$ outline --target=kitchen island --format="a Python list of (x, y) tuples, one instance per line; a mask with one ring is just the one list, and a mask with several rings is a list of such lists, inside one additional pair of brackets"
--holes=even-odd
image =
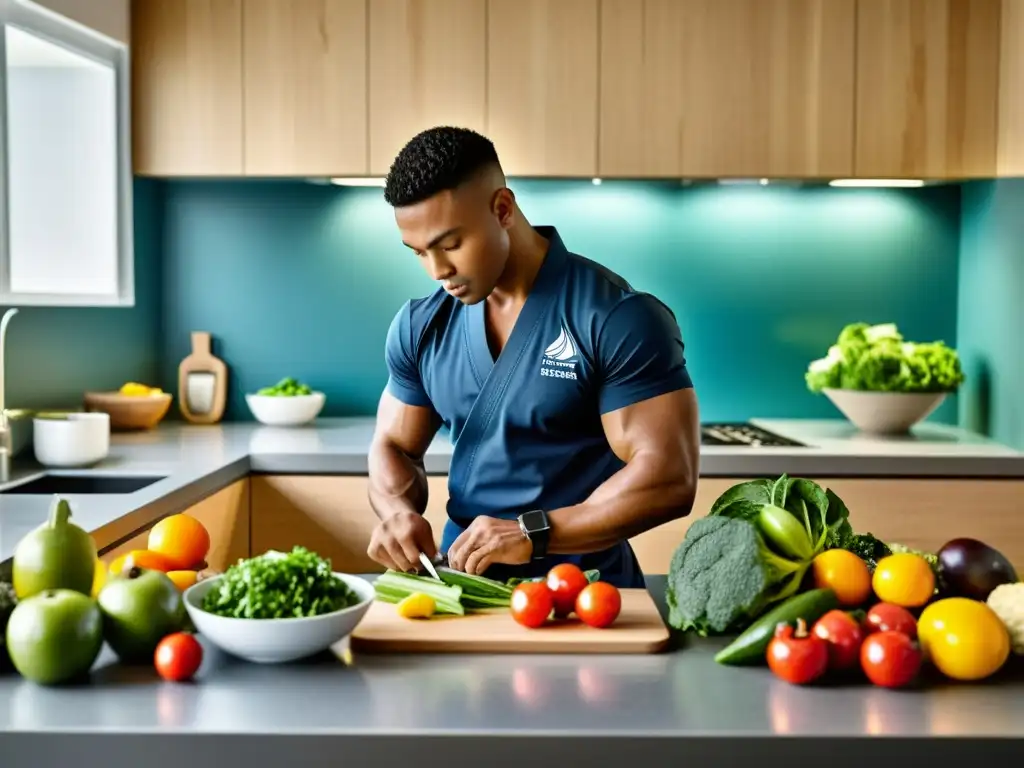
[[(75, 522), (91, 532), (106, 560), (143, 543), (147, 529), (164, 516), (206, 503), (218, 535), (233, 539), (216, 547), (221, 566), (249, 553), (301, 543), (321, 549), (340, 569), (355, 573), (373, 569), (362, 553), (374, 518), (366, 500), (367, 455), (374, 423), (372, 418), (323, 419), (300, 428), (274, 428), (248, 422), (201, 426), (169, 422), (150, 432), (113, 434), (108, 458), (88, 470), (47, 473), (24, 455), (14, 462), (11, 481), (0, 488), (0, 565), (9, 560), (20, 537), (46, 520), (51, 493), (26, 493), (40, 478), (48, 484), (63, 477), (140, 479), (132, 490), (93, 488), (102, 492), (61, 492), (71, 503)], [(853, 526), (914, 546), (936, 546), (956, 534), (1003, 542), (1011, 559), (1024, 561), (1024, 519), (1018, 515), (1024, 492), (1024, 454), (977, 435), (945, 425), (923, 423), (909, 436), (884, 439), (861, 435), (845, 421), (755, 420), (753, 424), (801, 443), (797, 446), (702, 445), (701, 478), (693, 514), (640, 536), (634, 543), (646, 573), (666, 572), (668, 559), (693, 518), (705, 514), (715, 497), (731, 484), (752, 477), (788, 474), (813, 478), (836, 490), (850, 507)], [(425, 457), (432, 493), (427, 515), (438, 534), (445, 512), (451, 446), (445, 435), (437, 435)]]
[[(976, 684), (954, 684), (927, 676), (917, 689), (890, 691), (857, 681), (802, 688), (787, 685), (765, 669), (718, 666), (711, 658), (726, 640), (677, 640), (668, 652), (649, 656), (419, 655), (354, 655), (343, 641), (321, 656), (292, 664), (265, 666), (238, 661), (204, 643), (205, 657), (196, 680), (182, 685), (160, 681), (151, 668), (120, 666), (105, 647), (88, 681), (72, 687), (41, 688), (12, 675), (0, 676), (0, 751), (3, 766), (79, 766), (139, 765), (154, 768), (224, 766), (229, 758), (247, 766), (443, 766), (484, 764), (490, 768), (529, 766), (679, 765), (736, 766), (745, 762), (826, 760), (828, 766), (888, 766), (913, 757), (929, 765), (1003, 763), (1024, 753), (1024, 675), (1016, 658), (995, 678)], [(664, 577), (651, 576), (647, 586), (664, 614)]]

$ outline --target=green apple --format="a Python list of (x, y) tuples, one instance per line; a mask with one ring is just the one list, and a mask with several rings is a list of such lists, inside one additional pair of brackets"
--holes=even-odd
[(13, 666), (23, 677), (41, 684), (58, 684), (87, 673), (91, 668), (102, 647), (103, 641), (103, 622), (101, 612), (93, 599), (77, 591), (68, 589), (44, 590), (16, 604), (8, 620), (6, 631), (7, 649)]
[(113, 578), (104, 585), (98, 597), (99, 607), (103, 615), (104, 637), (114, 651), (123, 662), (152, 662), (156, 647), (162, 638), (181, 629), (184, 624), (186, 614), (180, 591), (164, 572), (133, 567), (126, 574)]

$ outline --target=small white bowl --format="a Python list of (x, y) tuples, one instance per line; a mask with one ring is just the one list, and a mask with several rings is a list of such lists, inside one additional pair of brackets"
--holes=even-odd
[(36, 460), (44, 466), (67, 468), (87, 466), (98, 462), (107, 457), (110, 443), (110, 415), (104, 412), (86, 413), (73, 412), (42, 417), (37, 415), (33, 420), (33, 447)]
[(224, 651), (254, 663), (280, 663), (294, 661), (324, 651), (350, 634), (364, 617), (375, 597), (374, 585), (358, 577), (336, 572), (335, 576), (341, 578), (360, 597), (360, 602), (345, 609), (313, 617), (274, 619), (247, 619), (221, 616), (204, 611), (201, 606), (205, 595), (223, 576), (217, 576), (199, 581), (184, 592), (183, 599), (188, 614), (198, 632)]
[(326, 398), (323, 392), (314, 392), (307, 395), (281, 396), (246, 394), (246, 402), (252, 414), (259, 422), (272, 426), (295, 426), (307, 423), (315, 419), (324, 406)]
[(824, 393), (845, 417), (864, 433), (879, 435), (896, 435), (905, 434), (916, 424), (932, 413), (945, 399), (947, 393), (908, 393), (831, 389), (825, 388)]

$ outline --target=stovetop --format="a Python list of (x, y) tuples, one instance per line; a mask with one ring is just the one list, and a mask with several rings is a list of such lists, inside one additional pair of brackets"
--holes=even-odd
[(707, 446), (781, 447), (808, 447), (804, 444), (745, 422), (727, 422), (725, 423), (706, 423), (701, 425), (701, 444)]

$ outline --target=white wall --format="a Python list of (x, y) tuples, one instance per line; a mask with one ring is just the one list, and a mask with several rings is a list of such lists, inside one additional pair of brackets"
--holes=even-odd
[[(128, 43), (130, 35), (130, 0), (33, 0), (39, 4), (124, 43)], [(158, 0), (162, 2), (176, 2), (179, 0)]]

